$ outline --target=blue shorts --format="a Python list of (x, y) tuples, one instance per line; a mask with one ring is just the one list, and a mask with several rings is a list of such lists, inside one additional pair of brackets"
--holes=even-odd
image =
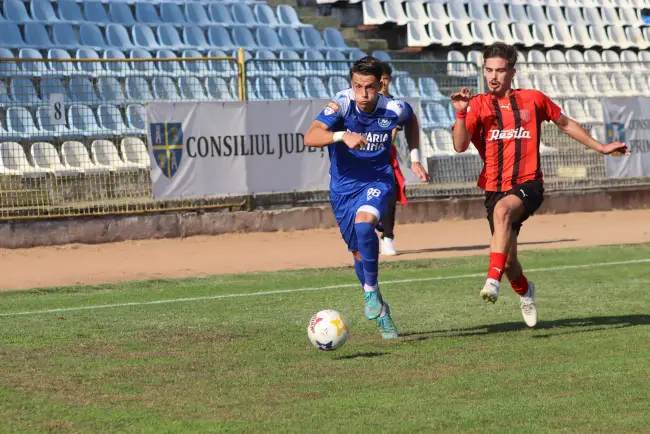
[(375, 215), (379, 221), (385, 214), (394, 191), (394, 183), (375, 182), (369, 184), (366, 188), (355, 194), (345, 195), (330, 193), (330, 197), (332, 208), (343, 238), (347, 244), (349, 252), (358, 251), (358, 243), (355, 230), (355, 220), (357, 212), (361, 211), (370, 213)]

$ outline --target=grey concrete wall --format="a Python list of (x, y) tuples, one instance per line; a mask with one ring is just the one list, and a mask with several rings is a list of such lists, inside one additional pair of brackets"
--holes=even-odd
[[(129, 240), (186, 237), (198, 235), (213, 235), (236, 232), (266, 232), (282, 230), (302, 230), (333, 227), (336, 223), (330, 208), (325, 206), (246, 212), (191, 212), (122, 216), (108, 216), (66, 219), (15, 221), (0, 223), (0, 248), (18, 248), (76, 243), (96, 244)], [(647, 208), (650, 203), (650, 189), (618, 189), (548, 193), (539, 213), (558, 213), (603, 211), (617, 209), (630, 209)], [(482, 196), (422, 201), (412, 201), (407, 208), (398, 205), (397, 218), (399, 223), (410, 223), (427, 222), (448, 219), (464, 219), (485, 218), (485, 213)]]

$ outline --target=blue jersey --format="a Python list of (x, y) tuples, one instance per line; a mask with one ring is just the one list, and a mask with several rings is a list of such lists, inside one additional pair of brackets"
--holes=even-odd
[(352, 150), (341, 141), (328, 146), (331, 165), (330, 170), (330, 191), (339, 194), (354, 194), (364, 189), (371, 183), (379, 181), (391, 184), (394, 182), (394, 174), (390, 162), (392, 139), (392, 130), (399, 126), (403, 126), (411, 122), (413, 111), (408, 103), (380, 95), (376, 108), (373, 113), (367, 113), (360, 110), (355, 102), (353, 89), (347, 89), (338, 93), (335, 97), (315, 119), (327, 125), (330, 131), (344, 131), (358, 133), (365, 137), (369, 144), (358, 150)]

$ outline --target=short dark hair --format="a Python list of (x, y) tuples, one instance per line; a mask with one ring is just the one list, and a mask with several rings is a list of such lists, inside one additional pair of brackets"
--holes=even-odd
[(392, 68), (388, 62), (382, 62), (383, 74), (385, 75), (389, 75), (387, 76), (392, 77)]
[(502, 58), (506, 60), (509, 68), (514, 67), (517, 61), (518, 54), (516, 49), (513, 45), (509, 45), (501, 42), (496, 42), (484, 48), (483, 55), (483, 62), (490, 58)]
[(371, 56), (367, 56), (360, 59), (355, 62), (350, 70), (350, 80), (355, 73), (361, 75), (367, 76), (370, 75), (375, 77), (379, 82), (381, 79), (383, 71), (382, 62), (375, 58)]

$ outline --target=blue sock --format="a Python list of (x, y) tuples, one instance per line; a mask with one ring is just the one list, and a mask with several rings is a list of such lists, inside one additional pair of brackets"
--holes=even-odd
[(373, 223), (365, 222), (355, 224), (355, 229), (358, 242), (359, 251), (363, 260), (363, 267), (365, 284), (371, 286), (376, 286), (378, 283), (378, 269), (379, 241), (375, 230), (375, 226)]
[(354, 257), (354, 261), (355, 271), (357, 276), (362, 286), (364, 285), (365, 281), (363, 262), (362, 260), (358, 260)]

